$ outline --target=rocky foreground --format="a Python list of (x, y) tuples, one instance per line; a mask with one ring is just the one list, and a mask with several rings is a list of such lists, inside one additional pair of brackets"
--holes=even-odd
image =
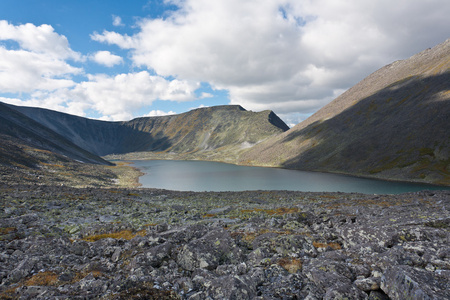
[(398, 195), (374, 195), (331, 193), (276, 192), (200, 193), (145, 189), (78, 188), (31, 185), (4, 186), (0, 187), (0, 298), (7, 299), (450, 299), (450, 191), (428, 191)]

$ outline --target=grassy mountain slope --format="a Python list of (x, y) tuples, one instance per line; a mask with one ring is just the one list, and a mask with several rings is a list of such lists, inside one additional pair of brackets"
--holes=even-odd
[(241, 163), (248, 164), (343, 173), (388, 179), (422, 181), (450, 185), (450, 39), (443, 43), (404, 60), (390, 64), (373, 73), (303, 122), (284, 133), (254, 147), (240, 157)]
[(144, 117), (125, 122), (108, 122), (88, 119), (39, 108), (11, 106), (15, 109), (54, 131), (81, 147), (98, 155), (119, 154), (124, 154), (132, 152), (153, 152), (163, 156), (169, 153), (188, 156), (192, 158), (203, 158), (230, 159), (235, 160), (236, 153), (272, 136), (280, 133), (288, 129), (287, 125), (271, 111), (265, 111), (256, 113), (248, 111), (239, 106), (232, 106), (228, 105), (196, 109), (182, 114), (158, 117)]

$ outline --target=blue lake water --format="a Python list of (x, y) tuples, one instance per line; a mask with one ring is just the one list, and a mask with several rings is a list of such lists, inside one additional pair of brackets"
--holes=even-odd
[(258, 190), (281, 190), (323, 192), (356, 192), (370, 194), (394, 194), (424, 190), (450, 189), (450, 187), (441, 187), (430, 185), (385, 181), (333, 174), (273, 168), (249, 167), (215, 162), (195, 161), (155, 160), (140, 160), (131, 162), (145, 174), (139, 179), (142, 186), (148, 188), (157, 188), (181, 191), (235, 191)]

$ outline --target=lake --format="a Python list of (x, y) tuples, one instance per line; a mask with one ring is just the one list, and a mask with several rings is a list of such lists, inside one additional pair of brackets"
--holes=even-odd
[(335, 174), (271, 168), (240, 166), (216, 162), (198, 161), (152, 160), (139, 160), (131, 162), (145, 174), (138, 181), (146, 188), (156, 188), (183, 191), (235, 191), (258, 190), (281, 190), (323, 192), (356, 192), (368, 194), (394, 194), (424, 190), (449, 189), (449, 188), (423, 184), (418, 184), (377, 180)]

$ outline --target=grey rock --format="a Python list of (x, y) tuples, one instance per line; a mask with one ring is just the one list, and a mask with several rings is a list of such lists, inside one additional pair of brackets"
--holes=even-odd
[(192, 271), (198, 268), (213, 270), (220, 264), (229, 263), (234, 263), (239, 262), (242, 256), (242, 250), (238, 248), (228, 232), (224, 230), (214, 230), (201, 238), (192, 241), (183, 247), (177, 258), (178, 263), (186, 270)]
[(250, 299), (254, 299), (256, 294), (256, 288), (255, 284), (250, 277), (244, 276), (230, 275), (217, 278), (211, 281), (209, 286), (206, 291), (206, 294), (210, 297), (214, 299), (234, 299), (239, 300)]
[(377, 290), (380, 288), (381, 280), (380, 278), (371, 277), (371, 278), (358, 279), (354, 281), (354, 285), (360, 289), (361, 290), (367, 292), (375, 290)]
[(431, 272), (414, 268), (407, 266), (393, 266), (385, 271), (381, 280), (381, 288), (390, 298), (395, 299), (450, 299), (450, 272), (446, 270), (442, 272)]

